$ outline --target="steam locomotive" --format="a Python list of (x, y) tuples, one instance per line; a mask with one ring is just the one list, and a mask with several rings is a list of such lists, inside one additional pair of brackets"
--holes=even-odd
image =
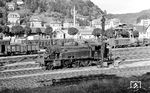
[[(102, 59), (101, 56), (101, 50), (102, 44), (91, 44), (77, 45), (78, 44), (71, 46), (63, 46), (59, 47), (57, 46), (49, 47), (50, 49), (47, 48), (48, 51), (49, 49), (49, 52), (47, 52), (47, 56), (45, 57), (45, 61), (44, 66), (45, 66), (47, 70), (49, 70), (57, 68), (70, 68), (83, 67), (95, 65), (99, 65), (98, 64), (101, 60)], [(109, 48), (108, 50), (107, 45), (105, 42), (104, 47), (104, 54), (103, 52), (104, 61), (108, 63), (109, 64), (111, 64), (111, 58), (109, 56)]]

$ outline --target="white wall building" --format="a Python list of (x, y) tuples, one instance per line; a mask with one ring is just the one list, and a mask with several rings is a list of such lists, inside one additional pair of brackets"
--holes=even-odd
[(42, 24), (42, 18), (41, 18), (38, 16), (35, 15), (31, 17), (29, 21), (30, 21), (30, 27), (35, 28), (39, 28), (44, 27), (44, 24)]
[(87, 27), (83, 29), (79, 29), (78, 38), (81, 39), (92, 39), (96, 37), (93, 35), (92, 36), (93, 28), (89, 27), (91, 28)]
[[(119, 25), (120, 24), (120, 20), (116, 18), (108, 20), (106, 18), (105, 25), (105, 29), (113, 28)], [(102, 28), (101, 25), (101, 18), (99, 18), (92, 21), (92, 26), (95, 28)]]
[(17, 0), (16, 3), (18, 5), (23, 5), (25, 3), (21, 0)]
[(150, 24), (150, 19), (142, 19), (140, 23), (137, 25), (148, 27)]
[(10, 12), (7, 17), (8, 17), (8, 21), (10, 24), (14, 24), (19, 23), (20, 25), (20, 18), (21, 18), (19, 13), (14, 12)]
[(16, 6), (17, 5), (13, 2), (9, 2), (11, 3), (6, 3), (7, 9), (9, 10), (13, 10), (11, 11), (15, 10)]
[(150, 38), (150, 28), (146, 28), (145, 26), (139, 26), (139, 25), (135, 27), (135, 30), (139, 31), (139, 38)]
[(113, 19), (107, 20), (105, 26), (106, 29), (113, 28), (119, 25), (120, 24), (121, 24), (119, 19), (115, 18)]

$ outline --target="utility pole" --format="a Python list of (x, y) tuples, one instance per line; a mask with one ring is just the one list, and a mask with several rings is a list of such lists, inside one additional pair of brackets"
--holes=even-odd
[(103, 35), (104, 37), (105, 28), (105, 24), (106, 18), (105, 20), (106, 11), (104, 11), (103, 15), (102, 13), (101, 25), (102, 29), (101, 40), (101, 45), (102, 43), (101, 48), (101, 65), (102, 65), (104, 61), (104, 57), (105, 45)]
[(73, 24), (75, 28), (76, 24), (76, 15), (75, 4), (74, 6), (73, 12), (74, 16), (74, 24)]

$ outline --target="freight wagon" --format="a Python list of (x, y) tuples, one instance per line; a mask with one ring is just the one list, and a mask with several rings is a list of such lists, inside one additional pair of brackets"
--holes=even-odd
[(13, 55), (28, 54), (34, 54), (38, 53), (39, 49), (39, 48), (40, 47), (35, 44), (11, 44), (9, 40), (0, 40), (0, 54), (1, 56), (8, 55)]
[(134, 47), (141, 46), (141, 44), (139, 40), (134, 38), (115, 38), (117, 39), (113, 38), (111, 40), (110, 38), (107, 42), (110, 47), (115, 48), (121, 48), (130, 47)]

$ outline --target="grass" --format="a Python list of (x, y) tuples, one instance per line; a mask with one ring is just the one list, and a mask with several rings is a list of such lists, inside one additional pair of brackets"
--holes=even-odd
[[(6, 89), (0, 92), (3, 93), (150, 93), (150, 73), (144, 74), (146, 75), (136, 77), (136, 76), (131, 77), (127, 78), (123, 77), (119, 77), (112, 75), (99, 75), (94, 76), (84, 77), (83, 76), (77, 77), (70, 79), (70, 80), (82, 78), (83, 80), (76, 81), (72, 82), (72, 84), (63, 82), (67, 79), (63, 79), (58, 83), (62, 82), (64, 84), (54, 84), (54, 86), (46, 86), (37, 88), (29, 89), (24, 89), (20, 90), (14, 89)], [(139, 91), (141, 92), (135, 92), (131, 89), (127, 89), (130, 87), (130, 81), (137, 81), (137, 80), (142, 82), (142, 88), (144, 88), (147, 90), (140, 89)]]

